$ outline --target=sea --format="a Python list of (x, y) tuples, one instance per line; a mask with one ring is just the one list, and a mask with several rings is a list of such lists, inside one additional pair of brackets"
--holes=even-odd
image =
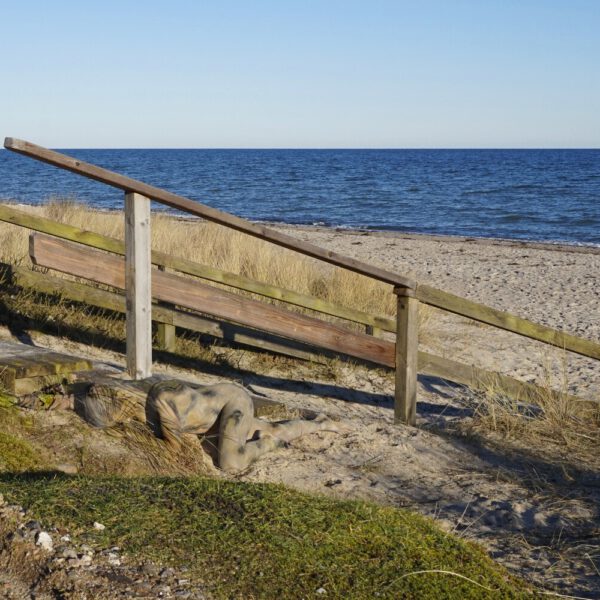
[[(600, 149), (561, 150), (428, 150), (188, 149), (77, 149), (60, 151), (82, 160), (113, 170), (253, 221), (368, 230), (383, 230), (426, 234), (521, 240), (600, 246)], [(58, 198), (77, 201), (101, 209), (122, 209), (124, 195), (118, 190), (2, 149), (0, 153), (0, 199), (37, 205)], [(156, 203), (154, 209), (175, 212)]]

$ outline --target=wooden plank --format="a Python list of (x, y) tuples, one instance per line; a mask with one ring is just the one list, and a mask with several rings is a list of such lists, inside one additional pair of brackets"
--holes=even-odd
[(424, 303), (484, 323), (570, 351), (581, 355), (600, 360), (600, 344), (559, 331), (546, 326), (534, 323), (526, 319), (468, 300), (429, 286), (419, 284), (416, 291), (417, 298)]
[(61, 382), (69, 377), (72, 372), (89, 369), (93, 366), (89, 360), (59, 353), (43, 348), (8, 342), (0, 342), (0, 391), (17, 396), (37, 391), (48, 385)]
[(144, 379), (152, 375), (152, 312), (151, 280), (150, 199), (136, 193), (126, 193), (125, 198), (125, 271), (126, 313), (127, 334), (126, 338), (127, 356), (127, 369), (132, 379)]
[[(229, 323), (220, 322), (166, 307), (153, 305), (152, 310), (152, 320), (160, 324), (169, 324), (174, 326), (221, 339), (231, 343), (260, 349), (312, 362), (325, 362), (324, 356), (314, 349), (286, 339), (276, 338), (270, 335)], [(98, 289), (82, 283), (73, 282), (32, 271), (23, 267), (12, 267), (13, 283), (21, 287), (30, 288), (42, 293), (59, 295), (69, 300), (78, 302), (121, 313), (125, 313), (125, 299), (123, 295)]]
[[(395, 362), (394, 344), (374, 337), (352, 332), (341, 327), (277, 307), (265, 304), (172, 274), (152, 270), (152, 293), (155, 298), (254, 328), (378, 364), (394, 367)], [(85, 249), (67, 242), (37, 234), (34, 238), (32, 259), (36, 264), (122, 289), (124, 285), (123, 259), (93, 250)]]
[[(374, 330), (381, 329), (386, 331), (395, 332), (396, 323), (394, 319), (383, 316), (378, 316), (354, 309), (340, 306), (318, 298), (253, 280), (246, 277), (152, 250), (152, 263), (160, 267), (167, 268), (239, 289), (343, 319), (367, 325)], [(57, 222), (21, 211), (5, 205), (0, 205), (0, 220), (95, 248), (125, 255), (125, 245), (123, 241)]]
[(42, 147), (23, 140), (7, 137), (4, 142), (4, 148), (112, 186), (127, 192), (134, 192), (171, 207), (209, 220), (311, 257), (396, 286), (415, 288), (417, 283), (409, 278), (359, 261), (319, 247), (263, 226), (156, 187)]
[(557, 398), (565, 398), (570, 401), (581, 401), (585, 399), (569, 395), (565, 395), (559, 392), (518, 380), (509, 376), (476, 367), (423, 352), (418, 352), (418, 367), (420, 373), (437, 377), (467, 386), (474, 389), (483, 391), (494, 390), (520, 401), (536, 403), (541, 398), (549, 394)]
[(396, 290), (398, 294), (397, 303), (397, 327), (395, 365), (395, 392), (394, 419), (396, 423), (402, 423), (415, 426), (416, 420), (417, 386), (417, 375), (418, 367), (417, 363), (418, 341), (418, 300), (410, 293), (402, 293), (403, 290)]
[(0, 357), (0, 370), (8, 370), (13, 372), (16, 379), (52, 375), (60, 375), (77, 370), (81, 370), (91, 368), (91, 362), (85, 359), (70, 356), (54, 352), (42, 352), (28, 356)]

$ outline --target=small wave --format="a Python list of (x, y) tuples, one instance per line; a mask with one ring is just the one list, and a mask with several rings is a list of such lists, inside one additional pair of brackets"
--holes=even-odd
[(573, 225), (580, 226), (591, 226), (598, 225), (600, 222), (598, 219), (594, 218), (582, 218), (574, 220), (570, 223)]
[(465, 190), (461, 194), (461, 196), (485, 195), (491, 195), (528, 190), (542, 190), (543, 186), (536, 184), (516, 184), (514, 185), (509, 185), (500, 187), (484, 189)]
[(514, 214), (509, 214), (503, 216), (499, 218), (499, 221), (503, 223), (517, 223), (521, 221), (526, 220), (526, 218), (524, 215)]
[(511, 186), (507, 186), (507, 190), (516, 190), (535, 189), (540, 189), (543, 187), (537, 184), (516, 184)]

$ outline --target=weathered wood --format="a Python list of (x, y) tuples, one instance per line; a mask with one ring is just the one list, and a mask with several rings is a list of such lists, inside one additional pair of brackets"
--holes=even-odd
[(176, 328), (172, 325), (167, 324), (163, 323), (158, 323), (157, 329), (158, 347), (160, 349), (169, 352), (174, 352), (176, 348)]
[(396, 423), (402, 422), (413, 426), (416, 422), (417, 385), (417, 377), (418, 367), (417, 363), (418, 343), (418, 301), (413, 294), (401, 293), (408, 290), (397, 290), (397, 325), (395, 363), (395, 390), (394, 419)]
[(4, 144), (5, 148), (10, 150), (123, 190), (137, 193), (171, 207), (209, 220), (300, 253), (372, 278), (397, 286), (416, 288), (416, 282), (409, 278), (359, 261), (322, 248), (241, 218), (178, 195), (96, 166), (22, 140), (6, 137)]
[[(498, 373), (485, 370), (423, 352), (418, 352), (418, 369), (420, 373), (437, 377), (473, 388), (486, 390), (490, 387), (503, 390), (509, 395), (518, 399), (539, 398), (541, 394), (549, 393), (546, 389)], [(302, 350), (284, 345), (288, 340), (273, 341), (253, 337), (266, 335), (259, 332), (228, 324), (220, 323), (188, 313), (153, 305), (153, 320), (174, 324), (178, 327), (224, 339), (230, 342), (250, 347), (254, 347), (305, 360), (319, 362), (323, 358), (316, 351)], [(70, 300), (83, 303), (118, 312), (125, 313), (125, 301), (122, 295), (94, 288), (84, 284), (73, 282), (32, 271), (23, 267), (12, 267), (13, 283), (21, 287), (34, 289), (39, 292), (60, 295)], [(570, 401), (589, 401), (575, 396), (567, 396)], [(556, 391), (549, 392), (558, 395)]]
[(127, 339), (127, 369), (132, 379), (141, 379), (149, 377), (152, 373), (152, 309), (151, 282), (150, 199), (136, 193), (126, 193), (125, 198), (125, 276)]
[(424, 374), (442, 378), (452, 382), (458, 383), (477, 390), (495, 392), (502, 394), (520, 401), (537, 402), (541, 399), (550, 395), (556, 398), (565, 398), (570, 401), (580, 401), (584, 399), (518, 380), (506, 375), (481, 369), (472, 365), (469, 365), (423, 352), (418, 352), (418, 364), (419, 372)]
[[(394, 366), (394, 344), (359, 333), (354, 333), (341, 327), (253, 300), (172, 274), (152, 270), (152, 293), (155, 298), (220, 318), (336, 352), (379, 364)], [(111, 255), (88, 249), (60, 240), (37, 234), (34, 238), (32, 259), (36, 264), (122, 289), (124, 285), (124, 271), (122, 259)]]
[[(374, 315), (355, 309), (340, 306), (318, 298), (250, 279), (246, 277), (152, 250), (152, 263), (163, 268), (169, 268), (210, 281), (218, 283), (319, 312), (325, 314), (391, 332), (395, 332), (396, 323), (395, 319)], [(123, 241), (60, 223), (21, 211), (5, 205), (0, 205), (0, 220), (95, 248), (125, 255), (125, 245)]]
[(586, 339), (581, 338), (535, 323), (523, 318), (454, 295), (428, 286), (419, 284), (416, 291), (417, 298), (424, 303), (484, 323), (570, 351), (581, 355), (600, 360), (600, 344)]
[[(176, 329), (173, 325), (162, 323), (157, 323), (157, 339), (158, 349), (169, 352), (174, 352), (176, 348)], [(159, 271), (166, 271), (166, 267), (162, 264), (157, 267)], [(159, 305), (166, 305), (164, 303), (159, 302)]]
[[(371, 335), (377, 337), (381, 337), (382, 332), (382, 328), (367, 324), (365, 328), (365, 332), (367, 335)], [(396, 330), (396, 324), (395, 321), (393, 327), (387, 328), (383, 328), (387, 331), (390, 331), (395, 332)]]
[(0, 345), (0, 391), (17, 396), (34, 392), (46, 386), (68, 379), (72, 372), (90, 369), (92, 365), (88, 360), (51, 351), (43, 348), (2, 341)]
[[(268, 334), (229, 323), (221, 322), (162, 306), (152, 305), (152, 319), (159, 324), (166, 324), (218, 338), (230, 343), (267, 351), (313, 362), (325, 362), (325, 357), (317, 350), (287, 339), (277, 338)], [(34, 289), (38, 292), (58, 295), (70, 300), (121, 313), (125, 313), (125, 299), (123, 295), (98, 289), (82, 283), (73, 282), (32, 271), (23, 267), (12, 267), (13, 283), (21, 287)]]

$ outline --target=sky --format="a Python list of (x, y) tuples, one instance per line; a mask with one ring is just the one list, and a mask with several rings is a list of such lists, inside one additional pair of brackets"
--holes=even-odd
[(53, 148), (485, 148), (600, 147), (600, 0), (360, 0), (200, 0), (130, 1), (0, 0), (1, 49), (0, 56), (0, 135), (20, 138)]

